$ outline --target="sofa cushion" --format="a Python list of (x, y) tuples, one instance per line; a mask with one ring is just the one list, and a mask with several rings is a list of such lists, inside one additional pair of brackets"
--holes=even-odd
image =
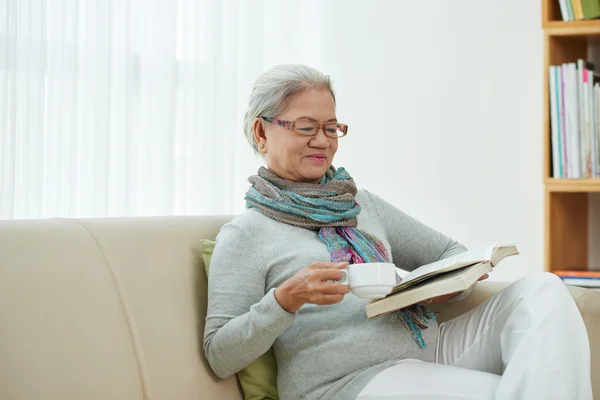
[[(271, 347), (269, 350), (237, 374), (241, 386), (246, 400), (256, 400), (271, 399), (276, 400), (279, 398), (277, 388), (277, 366), (273, 348)], [(215, 244), (213, 240), (202, 240), (202, 255), (207, 277), (209, 273), (210, 264)]]

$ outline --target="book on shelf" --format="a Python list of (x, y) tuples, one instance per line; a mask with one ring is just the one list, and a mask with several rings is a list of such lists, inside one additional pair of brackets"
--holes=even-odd
[(574, 1), (578, 2), (581, 7), (581, 19), (592, 19), (600, 17), (600, 0), (571, 0), (572, 2)]
[(391, 293), (385, 297), (371, 301), (365, 309), (369, 319), (395, 311), (431, 298), (466, 290), (476, 283), (479, 278), (489, 272), (501, 262), (506, 257), (519, 254), (515, 245), (502, 245), (498, 246), (492, 245), (481, 251), (468, 251), (428, 264), (419, 267), (404, 276), (401, 282), (395, 286)]
[(552, 177), (557, 178), (600, 178), (600, 76), (594, 72), (594, 65), (580, 58), (576, 62), (566, 63), (549, 66), (549, 85), (552, 171)]
[(566, 285), (596, 288), (600, 288), (600, 271), (581, 271), (559, 270), (551, 271), (561, 278)]
[(563, 21), (570, 21), (574, 20), (572, 7), (570, 3), (570, 0), (558, 0), (561, 13), (561, 14)]
[(600, 0), (554, 0), (558, 2), (563, 21), (569, 21), (593, 19), (600, 17)]

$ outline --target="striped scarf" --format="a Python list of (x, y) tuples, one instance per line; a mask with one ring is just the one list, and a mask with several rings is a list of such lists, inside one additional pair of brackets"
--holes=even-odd
[[(258, 175), (251, 176), (248, 180), (252, 185), (247, 192), (245, 197), (247, 208), (254, 208), (273, 219), (291, 225), (319, 231), (319, 236), (327, 247), (333, 262), (363, 263), (374, 262), (390, 262), (389, 253), (380, 240), (374, 236), (357, 228), (357, 217), (362, 209), (355, 199), (357, 189), (352, 178), (344, 168), (330, 168), (319, 184), (295, 182), (280, 178), (262, 166), (258, 171)], [(427, 328), (427, 323), (436, 317), (435, 313), (430, 313), (422, 305), (415, 305), (396, 311), (396, 313), (421, 349), (426, 347), (421, 330)]]

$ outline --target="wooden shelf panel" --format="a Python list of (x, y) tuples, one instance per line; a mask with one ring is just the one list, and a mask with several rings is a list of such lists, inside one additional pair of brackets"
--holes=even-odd
[(600, 192), (600, 179), (562, 179), (550, 178), (545, 180), (545, 184), (548, 191), (553, 192), (576, 192), (585, 193)]
[(588, 193), (583, 192), (571, 193), (567, 191), (551, 192), (546, 190), (545, 197), (545, 267), (547, 271), (560, 269), (571, 270), (586, 270), (588, 265), (588, 234), (589, 228)]
[(544, 31), (548, 36), (560, 36), (583, 37), (593, 37), (597, 36), (600, 37), (600, 20), (586, 20), (584, 21), (571, 21), (567, 22), (561, 21), (552, 21), (548, 22), (543, 25)]
[(600, 272), (600, 270), (595, 266), (590, 267), (590, 268), (578, 266), (571, 266), (569, 267), (563, 267), (565, 268), (558, 267), (548, 272), (566, 271), (575, 272), (587, 273), (588, 272)]

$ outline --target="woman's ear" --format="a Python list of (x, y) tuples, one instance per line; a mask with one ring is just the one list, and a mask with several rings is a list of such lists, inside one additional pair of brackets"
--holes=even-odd
[(259, 118), (254, 119), (253, 126), (252, 125), (254, 135), (254, 139), (257, 144), (258, 150), (261, 154), (266, 154), (266, 136), (265, 127), (263, 121)]

